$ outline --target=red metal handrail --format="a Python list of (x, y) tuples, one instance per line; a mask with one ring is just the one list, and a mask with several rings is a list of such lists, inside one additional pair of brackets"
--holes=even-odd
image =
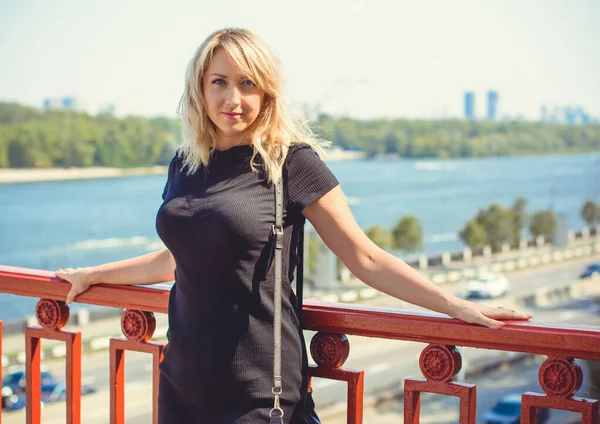
[[(349, 385), (349, 395), (353, 400), (348, 411), (348, 423), (362, 423), (362, 372), (341, 369), (348, 352), (348, 342), (344, 335), (353, 335), (430, 343), (421, 355), (420, 366), (428, 381), (405, 380), (405, 422), (418, 422), (419, 394), (422, 390), (461, 396), (465, 410), (461, 412), (461, 422), (474, 423), (474, 386), (454, 383), (452, 379), (460, 369), (460, 354), (453, 346), (460, 346), (549, 355), (540, 372), (540, 383), (546, 392), (547, 396), (524, 394), (522, 417), (532, 417), (536, 408), (544, 405), (580, 411), (586, 423), (598, 423), (598, 401), (576, 399), (573, 395), (581, 383), (581, 371), (571, 358), (600, 360), (600, 327), (526, 322), (509, 322), (500, 331), (470, 324), (438, 314), (409, 312), (393, 309), (354, 306), (314, 301), (304, 303), (303, 317), (305, 329), (318, 331), (310, 350), (318, 366), (310, 371), (313, 376), (346, 380)], [(151, 312), (167, 313), (168, 307), (169, 291), (158, 288), (99, 284), (77, 297), (79, 303), (123, 308), (132, 313), (126, 318), (143, 324), (139, 334), (125, 332), (127, 344), (118, 339), (111, 340), (111, 350), (134, 349), (149, 342), (155, 323)], [(56, 278), (52, 272), (4, 266), (0, 266), (0, 292), (43, 299), (50, 312), (59, 315), (70, 286), (68, 282)], [(123, 422), (121, 387), (111, 397), (111, 423)], [(557, 385), (542, 375), (544, 370), (571, 376)], [(61, 331), (62, 324), (40, 321), (46, 330)], [(159, 361), (162, 354), (162, 346), (156, 345), (150, 348)], [(78, 422), (79, 411), (70, 411), (74, 418), (68, 422)], [(428, 367), (428, 361), (436, 363), (436, 369)], [(440, 363), (448, 364), (445, 369), (440, 369)], [(65, 320), (58, 315), (57, 322)], [(154, 410), (156, 415), (156, 395)]]
[[(523, 322), (509, 322), (499, 331), (453, 319), (441, 314), (408, 312), (397, 309), (348, 305), (316, 301), (305, 301), (303, 311), (304, 329), (333, 333), (451, 345), (509, 351), (545, 354), (552, 356), (563, 356), (583, 359), (600, 360), (600, 327), (583, 325)], [(147, 287), (98, 284), (79, 296), (76, 300), (80, 303), (163, 313), (168, 311), (169, 291)], [(0, 266), (0, 293), (58, 300), (65, 300), (71, 284), (56, 278), (52, 272), (5, 266)]]
[(564, 325), (552, 323), (536, 323), (524, 321), (506, 321), (507, 325), (500, 330), (496, 330), (473, 324), (468, 324), (441, 314), (409, 312), (393, 309), (374, 307), (351, 306), (314, 301), (306, 303), (303, 310), (304, 329), (316, 331), (439, 344), (541, 354), (552, 356), (563, 356), (582, 359), (600, 360), (600, 327), (584, 325)]
[[(146, 287), (132, 286), (120, 286), (101, 284), (92, 287), (84, 293), (78, 296), (77, 302), (87, 304), (140, 310), (164, 313), (168, 312), (168, 305), (169, 291)], [(71, 284), (55, 277), (53, 272), (24, 268), (5, 266), (0, 266), (0, 293), (9, 293), (15, 295), (49, 299), (58, 300), (65, 300)]]

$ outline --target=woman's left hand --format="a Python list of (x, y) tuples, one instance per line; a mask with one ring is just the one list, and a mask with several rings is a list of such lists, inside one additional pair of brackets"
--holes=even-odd
[(511, 309), (500, 307), (495, 308), (482, 305), (467, 301), (460, 301), (456, 306), (455, 310), (450, 315), (453, 317), (469, 323), (479, 324), (490, 328), (497, 329), (502, 328), (504, 324), (503, 320), (527, 320), (532, 318), (531, 315), (519, 313)]

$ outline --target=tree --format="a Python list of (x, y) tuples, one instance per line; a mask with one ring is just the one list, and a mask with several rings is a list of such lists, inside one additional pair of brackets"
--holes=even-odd
[(394, 245), (394, 240), (391, 233), (383, 227), (376, 225), (370, 225), (365, 231), (366, 234), (375, 244), (383, 249), (388, 249)]
[(319, 253), (319, 237), (316, 233), (312, 232), (305, 232), (305, 241), (308, 245), (308, 255), (303, 260), (308, 263), (308, 271), (306, 276), (309, 284), (314, 285), (314, 280), (317, 270), (317, 265)]
[(552, 241), (554, 238), (558, 229), (558, 219), (556, 215), (553, 211), (549, 210), (541, 210), (534, 213), (531, 219), (530, 224), (530, 231), (534, 237), (540, 236), (544, 236), (545, 240)]
[[(131, 116), (120, 118), (104, 114), (92, 116), (82, 112), (58, 110), (41, 111), (12, 103), (0, 103), (0, 131), (6, 134), (0, 137), (0, 167), (110, 166), (115, 167), (148, 166), (168, 163), (168, 153), (181, 143), (181, 120), (163, 117), (147, 118)], [(469, 122), (462, 120), (444, 120), (434, 121), (391, 119), (358, 120), (346, 117), (338, 118), (322, 114), (311, 126), (318, 135), (345, 149), (359, 149), (372, 156), (382, 153), (397, 153), (404, 157), (477, 157), (534, 154), (543, 154), (547, 152), (574, 152), (597, 151), (600, 138), (600, 125), (568, 126), (521, 122)]]
[(513, 232), (511, 245), (516, 248), (519, 244), (522, 229), (526, 227), (527, 221), (526, 223), (527, 218), (525, 210), (526, 203), (526, 199), (522, 197), (518, 197), (513, 204), (511, 210), (512, 214)]
[(394, 244), (394, 247), (405, 252), (412, 252), (420, 250), (423, 248), (423, 231), (420, 222), (416, 216), (407, 216), (401, 218), (393, 229), (392, 232)]
[(476, 250), (483, 248), (487, 243), (487, 236), (485, 228), (480, 223), (475, 220), (470, 220), (460, 232), (459, 235), (460, 237), (471, 249)]
[(595, 223), (600, 222), (600, 206), (593, 201), (587, 200), (584, 205), (581, 211), (581, 215), (589, 227), (595, 225)]
[(487, 210), (480, 210), (475, 219), (485, 230), (487, 243), (491, 246), (492, 250), (496, 252), (500, 250), (503, 244), (512, 241), (514, 232), (514, 223), (511, 209), (504, 208), (499, 204), (494, 202), (490, 204)]
[(480, 209), (475, 217), (468, 222), (459, 233), (460, 238), (470, 247), (475, 250), (482, 248), (485, 245), (489, 245), (495, 252), (499, 251), (504, 243), (510, 243), (517, 246), (520, 237), (521, 231), (525, 226), (526, 220), (525, 208), (526, 200), (521, 197), (516, 199), (511, 208), (506, 208), (497, 203), (493, 202), (485, 209)]

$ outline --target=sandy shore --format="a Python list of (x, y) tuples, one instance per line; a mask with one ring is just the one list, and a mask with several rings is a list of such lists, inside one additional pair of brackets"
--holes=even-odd
[(167, 166), (156, 166), (152, 167), (130, 168), (109, 168), (101, 167), (79, 168), (38, 168), (16, 169), (0, 169), (0, 184), (50, 181), (73, 180), (99, 178), (106, 178), (126, 176), (157, 174), (166, 174), (167, 170)]
[[(166, 174), (168, 166), (155, 166), (153, 167), (127, 168), (93, 167), (81, 168), (18, 168), (0, 169), (0, 184), (34, 182), (87, 179), (156, 174)], [(353, 151), (347, 151), (337, 148), (330, 148), (324, 158), (325, 162), (331, 162), (362, 159), (366, 157), (365, 152)]]

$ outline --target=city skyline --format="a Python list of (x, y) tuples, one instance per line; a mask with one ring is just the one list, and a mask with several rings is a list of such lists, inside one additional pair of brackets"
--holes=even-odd
[(484, 92), (496, 90), (501, 98), (500, 119), (503, 113), (539, 120), (542, 106), (581, 109), (591, 116), (600, 117), (600, 86), (595, 79), (600, 72), (600, 54), (593, 41), (600, 38), (600, 28), (594, 24), (600, 17), (600, 4), (589, 0), (571, 4), (554, 1), (534, 1), (524, 4), (513, 0), (495, 4), (492, 9), (472, 0), (449, 4), (438, 0), (420, 3), (349, 0), (319, 2), (309, 1), (299, 8), (270, 1), (256, 1), (251, 9), (235, 0), (226, 14), (216, 5), (177, 1), (172, 3), (131, 1), (124, 4), (109, 0), (100, 4), (73, 4), (60, 0), (50, 4), (35, 0), (0, 4), (0, 56), (10, 59), (3, 66), (0, 81), (0, 100), (41, 107), (45, 98), (75, 97), (96, 105), (115, 104), (119, 114), (161, 115), (173, 116), (183, 88), (184, 69), (197, 46), (212, 30), (227, 26), (243, 26), (255, 31), (269, 43), (281, 59), (288, 84), (288, 99), (300, 108), (360, 118), (380, 117), (399, 118), (459, 118), (464, 116), (463, 94), (466, 89), (477, 93), (475, 116), (487, 116)]

